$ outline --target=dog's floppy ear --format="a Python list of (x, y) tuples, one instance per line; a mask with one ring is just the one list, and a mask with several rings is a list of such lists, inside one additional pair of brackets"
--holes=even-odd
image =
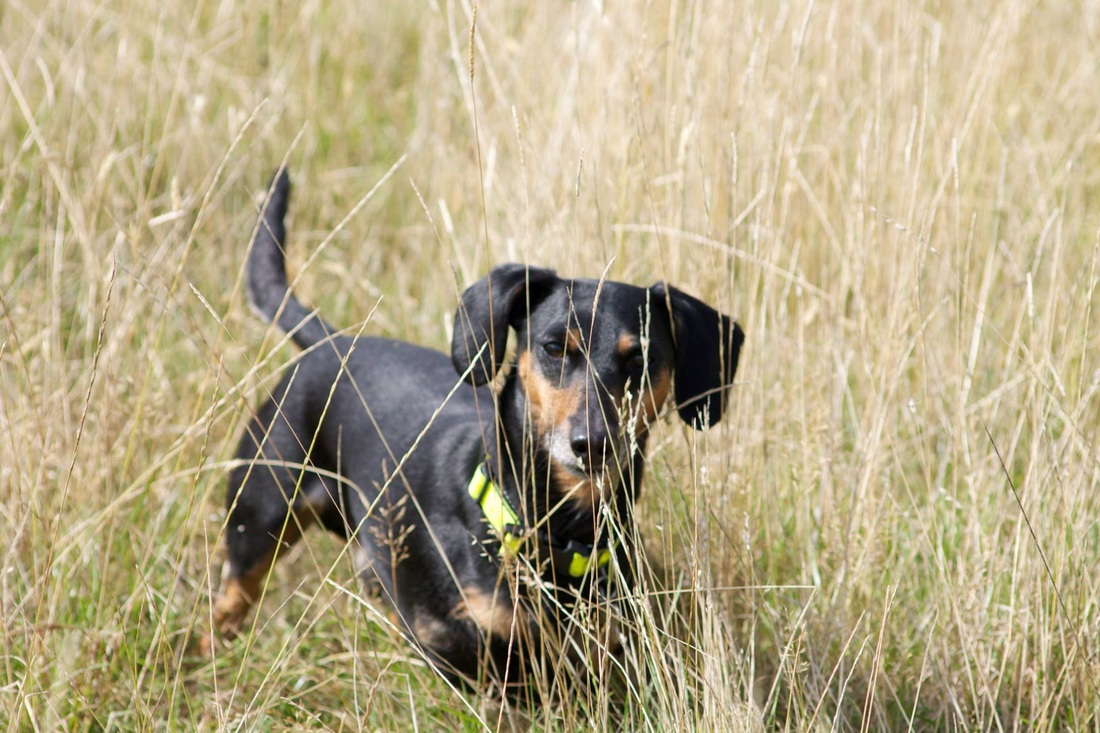
[(653, 308), (671, 308), (670, 319), (675, 347), (675, 396), (680, 418), (697, 429), (703, 429), (719, 421), (721, 417), (727, 390), (732, 384), (745, 334), (738, 324), (701, 301), (664, 283), (659, 283), (651, 287)]
[(514, 326), (527, 316), (528, 310), (546, 290), (546, 286), (559, 280), (552, 270), (517, 264), (505, 264), (494, 268), (484, 277), (465, 290), (455, 316), (452, 343), (452, 361), (459, 375), (466, 374), (466, 381), (475, 386), (481, 386), (491, 381), (504, 360), (509, 326)]

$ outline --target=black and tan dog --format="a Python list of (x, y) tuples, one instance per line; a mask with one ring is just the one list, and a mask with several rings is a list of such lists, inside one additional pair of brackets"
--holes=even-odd
[[(276, 177), (248, 261), (248, 285), (253, 306), (306, 350), (244, 431), (227, 491), (228, 583), (213, 612), (214, 629), (227, 639), (237, 634), (278, 554), (314, 522), (354, 542), (360, 576), (389, 600), (403, 632), (444, 676), (461, 681), (523, 682), (544, 633), (546, 616), (563, 619), (577, 596), (608, 583), (609, 573), (630, 583), (629, 554), (621, 539), (631, 537), (632, 508), (642, 479), (648, 430), (672, 392), (680, 418), (700, 429), (719, 419), (744, 335), (735, 323), (695, 298), (663, 284), (642, 288), (616, 282), (561, 279), (550, 270), (514, 264), (500, 265), (464, 292), (456, 314), (451, 356), (392, 339), (343, 336), (300, 303), (289, 291), (283, 250), (289, 182), (285, 172)], [(510, 328), (516, 333), (514, 361), (498, 389), (488, 387), (503, 366)], [(519, 561), (537, 581), (526, 585), (502, 578), (502, 566)], [(614, 516), (615, 532), (603, 525)]]

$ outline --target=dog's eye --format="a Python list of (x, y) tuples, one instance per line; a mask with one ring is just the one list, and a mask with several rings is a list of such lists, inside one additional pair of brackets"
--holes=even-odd
[(560, 358), (564, 355), (565, 351), (563, 344), (558, 341), (551, 341), (544, 344), (543, 347), (544, 351), (550, 356), (554, 358)]
[(644, 368), (646, 362), (645, 355), (642, 351), (637, 351), (628, 357), (628, 365), (631, 370), (640, 370)]

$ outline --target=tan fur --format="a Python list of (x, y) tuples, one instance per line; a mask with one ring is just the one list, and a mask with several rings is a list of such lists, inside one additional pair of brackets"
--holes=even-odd
[[(530, 352), (523, 352), (518, 359), (518, 373), (524, 387), (537, 431), (544, 436), (555, 430), (567, 430), (569, 420), (577, 411), (584, 397), (580, 392), (557, 387), (539, 371)], [(669, 395), (671, 387), (671, 374), (663, 370), (653, 374), (644, 393), (640, 397), (641, 405), (632, 407), (636, 412), (633, 428), (636, 435), (644, 435), (656, 419)], [(553, 461), (551, 468), (554, 486), (564, 495), (587, 509), (593, 508), (601, 495), (595, 481), (578, 478), (566, 468)], [(617, 349), (624, 356), (636, 348), (637, 342), (633, 335), (625, 334), (619, 338)], [(567, 335), (567, 343), (572, 345), (579, 337), (570, 330)]]
[[(216, 602), (213, 611), (213, 627), (227, 641), (234, 639), (239, 633), (244, 620), (252, 607), (260, 598), (264, 581), (277, 559), (302, 536), (304, 530), (317, 520), (317, 508), (312, 499), (304, 499), (298, 509), (291, 515), (281, 539), (281, 548), (277, 546), (240, 577), (230, 578), (221, 597)], [(199, 642), (208, 653), (211, 643), (205, 639)]]
[(438, 650), (446, 649), (449, 645), (451, 636), (446, 624), (430, 614), (417, 615), (413, 625), (413, 632), (417, 642), (423, 647)]
[(223, 639), (230, 640), (236, 638), (243, 622), (253, 604), (259, 600), (263, 581), (272, 566), (275, 553), (271, 553), (247, 573), (239, 578), (229, 578), (223, 595), (216, 602), (213, 612), (213, 625)]
[[(637, 410), (637, 415), (634, 426), (636, 435), (644, 434), (657, 417), (669, 395), (671, 383), (671, 374), (667, 371), (663, 370), (650, 375), (648, 382), (647, 389), (641, 396), (641, 409), (633, 408)], [(637, 348), (639, 341), (633, 334), (625, 333), (619, 337), (616, 348), (619, 355), (625, 357), (629, 355)]]
[[(530, 352), (525, 352), (519, 358), (518, 371), (528, 398), (532, 416), (539, 434), (544, 436), (556, 429), (568, 430), (568, 420), (578, 411), (584, 395), (577, 391), (561, 389), (553, 385), (535, 366)], [(567, 469), (556, 462), (551, 463), (553, 484), (562, 494), (590, 509), (599, 497), (598, 489), (592, 481), (578, 478)]]
[(649, 426), (655, 422), (659, 413), (668, 397), (671, 390), (671, 374), (667, 371), (661, 371), (651, 375), (646, 390), (641, 396), (641, 409), (638, 409), (634, 427), (636, 435), (644, 435), (648, 430)]
[(519, 374), (528, 398), (532, 416), (535, 420), (536, 427), (541, 435), (547, 435), (556, 428), (565, 429), (569, 418), (577, 411), (583, 398), (582, 394), (577, 391), (559, 388), (542, 375), (533, 362), (533, 357), (530, 352), (525, 352), (519, 356), (518, 366)]
[(514, 627), (518, 629), (522, 622), (522, 614), (506, 599), (498, 595), (487, 593), (475, 585), (463, 586), (463, 597), (451, 613), (457, 618), (463, 618), (471, 621), (487, 634), (506, 641), (512, 636)]
[(567, 469), (556, 462), (551, 462), (551, 468), (554, 485), (569, 499), (580, 504), (586, 508), (590, 509), (594, 506), (600, 495), (599, 489), (592, 480), (578, 478)]
[(564, 344), (567, 352), (574, 353), (581, 350), (583, 343), (583, 337), (580, 331), (576, 328), (572, 328), (567, 330)]
[(634, 336), (633, 334), (625, 333), (619, 337), (616, 348), (618, 353), (622, 356), (625, 356), (631, 353), (636, 347), (639, 342)]

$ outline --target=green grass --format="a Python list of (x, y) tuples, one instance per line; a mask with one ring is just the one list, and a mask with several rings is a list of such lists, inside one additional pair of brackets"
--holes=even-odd
[(462, 3), (106, 3), (16, 0), (0, 6), (0, 526), (0, 717), (9, 729), (480, 730), (495, 723), (483, 700), (451, 690), (389, 628), (383, 611), (363, 601), (340, 542), (316, 533), (278, 565), (253, 633), (207, 661), (190, 652), (220, 583), (223, 477), (237, 431), (292, 353), (249, 312), (240, 281), (244, 256), (266, 176), (286, 159), (297, 183), (290, 224), (298, 292), (335, 321), (444, 348), (458, 292), (496, 262), (517, 260), (646, 284), (665, 278), (736, 316), (748, 335), (728, 415), (707, 435), (692, 434), (672, 417), (657, 428), (640, 512), (652, 573), (624, 614), (634, 627), (635, 690), (606, 689), (534, 716), (538, 730), (1099, 730), (1100, 314), (1100, 15), (1093, 4), (827, 2), (494, 3), (479, 7), (470, 75), (471, 8)]

